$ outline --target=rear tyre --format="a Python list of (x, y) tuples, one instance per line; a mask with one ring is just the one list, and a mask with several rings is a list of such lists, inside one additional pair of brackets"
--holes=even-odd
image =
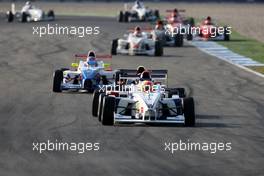
[(102, 116), (102, 124), (105, 125), (113, 125), (114, 123), (114, 119), (115, 103), (115, 97), (110, 96), (106, 96), (103, 101)]
[(123, 21), (124, 17), (124, 14), (121, 10), (118, 17), (118, 22), (123, 22), (124, 20)]
[(14, 18), (14, 14), (10, 11), (9, 11), (6, 13), (7, 17), (7, 22), (13, 22)]
[(100, 93), (99, 90), (95, 90), (93, 94), (93, 98), (92, 109), (92, 115), (95, 117), (97, 117), (98, 113), (98, 106)]
[(160, 41), (156, 41), (155, 44), (155, 56), (162, 56), (163, 54), (163, 46), (161, 42)]
[(192, 30), (192, 26), (190, 25), (188, 25), (188, 34), (187, 32), (186, 36), (187, 34), (186, 39), (189, 41), (193, 40)]
[(124, 15), (124, 22), (129, 22), (129, 15), (130, 17), (129, 12), (126, 11)]
[(63, 80), (63, 71), (61, 70), (56, 70), (54, 74), (53, 81), (53, 92), (62, 92), (61, 88), (61, 84)]
[(155, 10), (154, 13), (154, 14), (156, 17), (156, 19), (160, 19), (160, 15), (159, 10)]
[(55, 14), (53, 10), (49, 10), (47, 14), (47, 18), (48, 17), (52, 20), (56, 19), (55, 18)]
[(23, 12), (21, 16), (21, 22), (24, 23), (28, 21), (27, 18), (28, 18), (28, 14), (24, 12)]
[(183, 35), (181, 34), (176, 34), (174, 37), (174, 45), (177, 47), (182, 47), (183, 45)]
[(112, 55), (116, 55), (117, 54), (118, 40), (119, 39), (116, 39), (112, 41), (112, 45), (111, 52)]
[(98, 109), (97, 110), (98, 120), (101, 121), (102, 114), (102, 110), (103, 100), (105, 96), (105, 93), (101, 93), (99, 96), (98, 101)]
[(84, 83), (84, 89), (88, 91), (90, 93), (92, 93), (94, 89), (93, 90), (93, 85), (92, 80), (88, 79), (86, 79)]
[(227, 27), (223, 28), (225, 29), (224, 32), (224, 41), (229, 41), (230, 39), (230, 35), (228, 34)]
[(196, 126), (195, 125), (195, 114), (194, 101), (192, 97), (187, 97), (189, 98), (184, 98), (183, 101), (183, 109), (185, 120), (185, 126), (190, 127)]

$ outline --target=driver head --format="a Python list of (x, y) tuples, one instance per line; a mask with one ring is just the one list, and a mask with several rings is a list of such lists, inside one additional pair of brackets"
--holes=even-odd
[(31, 1), (27, 1), (26, 4), (27, 5), (31, 5)]

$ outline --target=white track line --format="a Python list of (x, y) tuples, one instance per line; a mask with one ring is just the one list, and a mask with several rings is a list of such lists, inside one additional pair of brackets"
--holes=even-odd
[(246, 67), (249, 66), (264, 66), (264, 64), (261, 63), (253, 60), (252, 59), (238, 54), (231, 51), (227, 48), (213, 41), (187, 41), (191, 44), (195, 46), (202, 51), (210, 55), (214, 56), (218, 58), (226, 61), (241, 68), (257, 75), (264, 78), (264, 75), (248, 68)]

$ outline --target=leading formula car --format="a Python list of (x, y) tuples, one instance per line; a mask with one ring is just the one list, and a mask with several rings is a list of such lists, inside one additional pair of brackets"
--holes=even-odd
[(6, 17), (8, 22), (12, 22), (15, 20), (17, 20), (22, 22), (26, 22), (45, 21), (51, 21), (55, 19), (55, 14), (53, 10), (49, 10), (46, 14), (43, 10), (32, 5), (30, 1), (27, 1), (25, 5), (23, 7), (20, 12), (16, 12), (14, 2), (11, 6), (11, 10), (6, 13)]
[(186, 126), (195, 126), (195, 116), (194, 101), (192, 97), (186, 97), (185, 92), (183, 88), (173, 88), (169, 89), (162, 85), (161, 81), (167, 80), (167, 70), (158, 70), (144, 71), (139, 75), (135, 74), (137, 70), (122, 69), (120, 77), (119, 75), (120, 82), (124, 83), (124, 80), (131, 82), (132, 80), (132, 84), (128, 84), (129, 86), (124, 89), (116, 91), (115, 89), (108, 90), (104, 92), (96, 91), (94, 92), (93, 101), (93, 115), (98, 117), (103, 125), (111, 125), (123, 123), (143, 123), (147, 124), (156, 123), (168, 123), (183, 124)]
[(160, 18), (159, 11), (157, 10), (151, 10), (144, 6), (144, 4), (138, 0), (136, 0), (133, 6), (130, 9), (125, 3), (125, 9), (124, 11), (120, 11), (118, 17), (118, 21), (121, 22), (127, 22), (144, 21), (154, 21)]
[(137, 55), (141, 55), (158, 56), (162, 56), (163, 54), (163, 46), (161, 42), (157, 40), (154, 40), (151, 33), (147, 31), (142, 31), (140, 27), (138, 26), (137, 26), (134, 31), (124, 35), (125, 39), (116, 39), (112, 41), (112, 46), (111, 51), (112, 55), (120, 54)]
[(76, 62), (72, 64), (73, 69), (69, 69), (65, 68), (59, 69), (54, 72), (53, 83), (53, 91), (56, 92), (61, 92), (64, 90), (85, 90), (89, 92), (93, 92), (93, 90), (98, 88), (100, 84), (101, 85), (105, 85), (109, 83), (109, 81), (113, 80), (115, 71), (112, 71), (109, 64), (104, 63), (104, 61), (98, 59), (100, 59), (112, 57), (107, 55), (103, 56), (96, 56), (94, 52), (90, 51), (87, 55), (77, 55), (75, 56), (77, 60), (80, 60), (79, 63)]

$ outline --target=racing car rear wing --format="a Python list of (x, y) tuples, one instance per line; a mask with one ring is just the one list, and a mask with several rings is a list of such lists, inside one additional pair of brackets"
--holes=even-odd
[[(112, 55), (108, 55), (107, 54), (103, 55), (96, 55), (96, 59), (112, 59)], [(87, 58), (87, 54), (75, 54), (75, 57), (78, 58)]]
[[(186, 12), (186, 10), (184, 9), (178, 9), (178, 12)], [(171, 10), (166, 10), (167, 13), (171, 13), (175, 10), (169, 9)]]
[[(125, 79), (134, 80), (138, 80), (139, 78), (139, 76), (137, 74), (137, 70), (133, 69), (121, 69), (119, 70), (121, 74), (120, 74), (119, 78), (120, 80)], [(150, 72), (151, 76), (152, 79), (157, 81), (158, 80), (165, 80), (167, 85), (168, 71), (169, 70), (161, 69), (159, 70), (147, 70)]]

